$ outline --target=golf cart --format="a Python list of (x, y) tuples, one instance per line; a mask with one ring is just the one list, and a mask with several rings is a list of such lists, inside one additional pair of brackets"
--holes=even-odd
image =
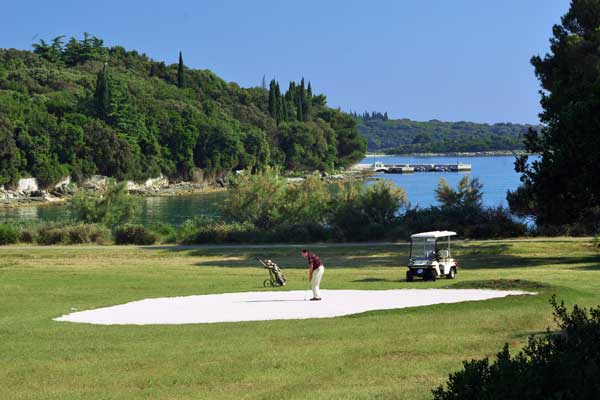
[(457, 273), (458, 266), (456, 261), (451, 257), (450, 250), (450, 237), (457, 234), (451, 231), (434, 231), (421, 233), (411, 235), (411, 241), (407, 275), (405, 279), (409, 282), (413, 281), (414, 277), (420, 277), (426, 280), (430, 280), (435, 281), (439, 277), (443, 275), (450, 279), (454, 279)]

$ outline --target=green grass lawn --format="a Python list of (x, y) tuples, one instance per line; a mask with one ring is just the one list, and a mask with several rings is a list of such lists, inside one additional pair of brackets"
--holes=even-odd
[[(551, 240), (462, 243), (454, 247), (461, 266), (457, 280), (404, 283), (408, 247), (399, 245), (346, 247), (328, 246), (316, 249), (327, 267), (322, 286), (326, 289), (376, 289), (470, 287), (523, 288), (538, 291), (539, 296), (523, 296), (483, 301), (384, 311), (375, 311), (351, 316), (323, 319), (209, 324), (141, 326), (99, 326), (51, 321), (74, 308), (81, 310), (155, 297), (246, 291), (304, 289), (306, 272), (298, 247), (228, 249), (153, 247), (0, 247), (0, 399), (394, 399), (431, 399), (431, 389), (446, 381), (448, 374), (460, 368), (462, 360), (494, 355), (506, 341), (514, 351), (522, 347), (530, 334), (539, 334), (554, 326), (548, 298), (554, 293), (569, 305), (593, 306), (600, 303), (600, 255), (593, 241)], [(284, 270), (290, 284), (282, 289), (263, 289), (262, 282), (268, 274), (254, 260), (255, 254), (275, 259)]]

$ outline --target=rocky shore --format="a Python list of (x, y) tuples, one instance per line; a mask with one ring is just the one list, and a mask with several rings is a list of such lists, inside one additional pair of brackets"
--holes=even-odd
[[(79, 185), (72, 181), (70, 177), (65, 178), (51, 188), (45, 189), (40, 188), (35, 178), (22, 178), (14, 188), (8, 189), (0, 184), (0, 208), (8, 208), (32, 205), (53, 204), (65, 202), (79, 190), (101, 190), (109, 181), (109, 177), (94, 175), (87, 179)], [(215, 184), (186, 182), (170, 182), (163, 176), (156, 178), (149, 179), (141, 183), (126, 181), (127, 190), (132, 194), (143, 196), (174, 196), (192, 194), (209, 190), (214, 190), (224, 185), (222, 181)]]
[[(89, 190), (96, 191), (100, 190), (109, 182), (109, 178), (105, 176), (95, 175), (78, 184), (72, 181), (71, 177), (66, 177), (51, 188), (42, 189), (35, 178), (22, 178), (15, 187), (8, 189), (0, 184), (0, 208), (8, 208), (32, 205), (56, 204), (64, 203), (79, 190)], [(126, 187), (130, 194), (148, 197), (189, 195), (214, 190), (223, 190), (225, 182), (222, 178), (212, 183), (178, 182), (170, 182), (164, 175), (141, 182), (126, 181)], [(349, 171), (343, 173), (331, 174), (323, 173), (323, 179), (331, 180), (360, 179), (364, 178), (364, 174), (356, 171)], [(304, 176), (286, 178), (291, 183), (305, 180)]]

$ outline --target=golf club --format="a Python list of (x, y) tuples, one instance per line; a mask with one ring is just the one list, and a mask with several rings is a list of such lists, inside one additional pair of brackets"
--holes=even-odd
[(304, 301), (307, 301), (308, 294), (310, 291), (311, 286), (311, 282), (312, 281), (308, 280), (307, 287), (306, 291), (304, 291), (305, 296), (304, 297)]

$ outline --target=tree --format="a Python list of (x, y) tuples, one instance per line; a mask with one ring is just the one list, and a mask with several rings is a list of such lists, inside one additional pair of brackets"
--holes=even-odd
[(94, 99), (96, 111), (98, 117), (106, 121), (110, 113), (111, 105), (112, 90), (111, 85), (110, 77), (106, 64), (98, 73), (96, 81), (96, 87), (94, 95)]
[(275, 118), (277, 114), (277, 103), (276, 86), (276, 82), (273, 78), (270, 83), (269, 89), (268, 106), (269, 113), (271, 117)]
[(101, 223), (111, 228), (119, 226), (131, 221), (138, 214), (140, 207), (140, 199), (127, 194), (125, 182), (118, 184), (113, 181), (109, 181), (107, 185), (102, 188), (100, 192), (86, 191), (80, 191), (74, 195), (69, 205), (72, 215), (78, 220), (87, 223)]
[(19, 168), (21, 167), (22, 163), (20, 152), (13, 137), (13, 128), (9, 120), (0, 115), (0, 185), (15, 183), (19, 178)]
[(442, 207), (451, 208), (457, 208), (465, 210), (478, 210), (482, 208), (482, 200), (483, 194), (482, 189), (484, 185), (479, 182), (478, 178), (469, 179), (469, 176), (465, 176), (457, 183), (457, 189), (454, 191), (444, 178), (440, 178), (438, 185), (435, 191), (436, 199), (441, 203)]
[(62, 54), (62, 49), (64, 34), (54, 38), (51, 45), (47, 44), (42, 38), (38, 44), (33, 44), (34, 52), (47, 60), (51, 62), (57, 62), (61, 60)]
[(180, 50), (179, 54), (179, 58), (177, 74), (177, 79), (178, 87), (182, 89), (185, 85), (184, 65), (182, 56), (182, 52)]
[(551, 52), (543, 57), (536, 56), (530, 59), (541, 86), (541, 103), (543, 111), (540, 115), (543, 126), (540, 131), (530, 130), (525, 139), (526, 151), (540, 154), (540, 160), (529, 163), (527, 156), (518, 157), (515, 163), (515, 170), (520, 173), (523, 184), (518, 195), (512, 196), (511, 207), (515, 208), (519, 204), (535, 204), (531, 211), (539, 226), (568, 224), (583, 221), (594, 230), (600, 225), (600, 161), (599, 142), (600, 121), (598, 117), (600, 108), (600, 4), (600, 0), (572, 0), (570, 8), (562, 18), (561, 24), (553, 26), (553, 36), (550, 40)]

